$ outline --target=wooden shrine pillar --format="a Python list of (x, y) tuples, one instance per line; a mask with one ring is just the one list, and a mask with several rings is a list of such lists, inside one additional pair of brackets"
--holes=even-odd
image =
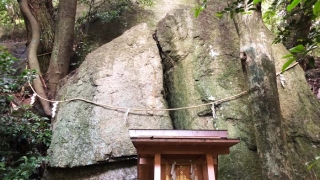
[(154, 161), (154, 180), (161, 180), (161, 173), (162, 175), (161, 170), (161, 155), (159, 154), (155, 154)]
[(206, 154), (207, 169), (208, 179), (209, 180), (216, 180), (216, 174), (215, 172), (213, 159), (211, 154)]

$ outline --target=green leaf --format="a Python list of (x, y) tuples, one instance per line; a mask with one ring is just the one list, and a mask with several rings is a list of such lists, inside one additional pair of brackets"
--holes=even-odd
[(286, 55), (281, 58), (289, 58), (293, 57), (293, 54), (290, 53)]
[(313, 13), (315, 16), (319, 16), (320, 14), (320, 1), (317, 1), (314, 6), (313, 9)]
[(315, 162), (313, 163), (308, 166), (308, 167), (309, 172), (316, 163)]
[(20, 161), (24, 160), (24, 161), (26, 164), (28, 160), (27, 156), (23, 156), (21, 157), (20, 157), (18, 161)]
[(15, 98), (11, 95), (8, 95), (7, 98), (8, 101), (13, 101), (14, 99)]
[(253, 3), (256, 4), (257, 4), (263, 0), (253, 0)]
[(230, 17), (232, 20), (234, 16), (234, 12), (232, 11), (230, 11)]
[(287, 6), (287, 11), (289, 12), (299, 4), (301, 0), (293, 0), (290, 5)]
[(290, 58), (282, 67), (282, 71), (281, 69), (282, 73), (286, 70), (286, 67), (287, 69), (290, 65), (291, 64), (297, 59), (294, 57), (292, 58)]
[(196, 10), (195, 11), (194, 16), (197, 18), (199, 15), (201, 11), (198, 9)]
[(197, 7), (193, 8), (195, 18), (196, 17), (197, 18), (200, 14), (205, 8), (206, 7), (198, 5)]
[(222, 11), (220, 12), (218, 12), (214, 15), (217, 17), (221, 18), (223, 16), (224, 12)]
[(5, 166), (5, 162), (0, 162), (0, 170), (6, 170)]
[(267, 10), (263, 15), (263, 19), (269, 19), (275, 16), (276, 14), (277, 13), (273, 10)]
[(289, 50), (291, 53), (301, 53), (307, 50), (305, 48), (302, 44), (300, 44), (294, 47)]

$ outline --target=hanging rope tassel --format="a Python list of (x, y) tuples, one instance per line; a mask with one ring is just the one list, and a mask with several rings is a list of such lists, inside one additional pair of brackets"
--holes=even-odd
[(171, 173), (172, 180), (176, 180), (176, 176), (175, 167), (176, 162), (175, 162), (172, 164)]

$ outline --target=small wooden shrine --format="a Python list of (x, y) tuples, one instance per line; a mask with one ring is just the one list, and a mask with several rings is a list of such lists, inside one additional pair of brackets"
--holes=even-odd
[(133, 144), (137, 150), (138, 158), (138, 180), (217, 180), (218, 164), (218, 155), (229, 153), (229, 148), (235, 144), (239, 143), (239, 139), (227, 139), (227, 130), (156, 130), (132, 129), (128, 131)]

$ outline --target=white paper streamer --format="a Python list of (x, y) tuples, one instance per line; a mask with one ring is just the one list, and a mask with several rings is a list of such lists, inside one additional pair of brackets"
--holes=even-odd
[(212, 103), (211, 110), (212, 110), (212, 114), (214, 119), (217, 118), (215, 110), (215, 105), (216, 104)]
[(190, 176), (191, 180), (195, 180), (195, 174), (192, 162), (191, 164), (191, 168), (190, 173), (191, 175)]
[(172, 180), (176, 180), (176, 176), (175, 167), (176, 163), (175, 161), (172, 165), (171, 171), (170, 175), (171, 173)]
[(214, 98), (211, 94), (208, 98), (208, 100), (213, 101), (215, 101), (215, 96)]
[(38, 94), (34, 93), (31, 98), (30, 104), (31, 106), (35, 103), (35, 99), (37, 95)]
[(52, 111), (52, 118), (56, 117), (55, 116), (55, 115), (57, 108), (58, 102), (54, 102), (53, 104)]
[(283, 88), (285, 87), (285, 79), (283, 74), (279, 74), (280, 82)]

